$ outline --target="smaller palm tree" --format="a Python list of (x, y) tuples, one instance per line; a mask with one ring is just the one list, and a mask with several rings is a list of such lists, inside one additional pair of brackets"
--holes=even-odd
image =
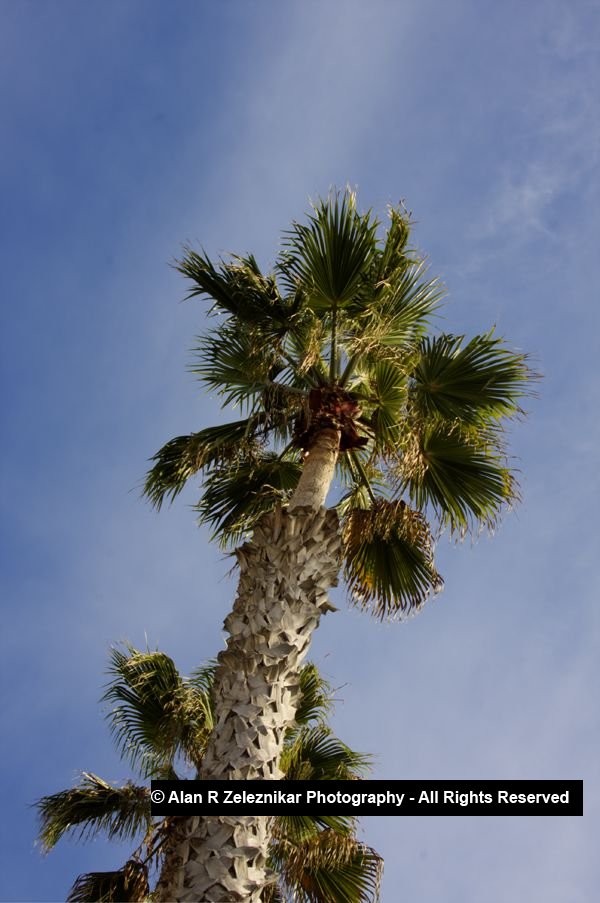
[[(211, 691), (214, 672), (213, 662), (198, 669), (186, 678), (181, 676), (170, 657), (159, 651), (140, 651), (130, 646), (111, 649), (110, 681), (102, 701), (112, 704), (107, 718), (119, 750), (142, 780), (191, 778), (197, 772), (213, 726)], [(41, 818), (40, 842), (49, 851), (66, 834), (89, 840), (102, 832), (113, 840), (137, 842), (134, 850), (120, 870), (80, 874), (70, 890), (67, 903), (109, 903), (113, 901), (142, 901), (156, 899), (158, 875), (168, 881), (169, 859), (177, 854), (179, 818), (152, 818), (149, 786), (131, 781), (115, 787), (93, 773), (84, 773), (77, 787), (42, 797), (37, 804)], [(270, 866), (279, 878), (266, 889), (265, 903), (369, 903), (377, 900), (383, 861), (375, 851), (356, 839), (356, 820), (349, 816), (298, 816), (279, 816), (274, 821), (270, 850)], [(311, 663), (302, 669), (300, 702), (294, 726), (287, 733), (280, 766), (287, 780), (357, 780), (368, 770), (369, 756), (353, 751), (334, 736), (326, 720), (332, 705), (331, 688)]]

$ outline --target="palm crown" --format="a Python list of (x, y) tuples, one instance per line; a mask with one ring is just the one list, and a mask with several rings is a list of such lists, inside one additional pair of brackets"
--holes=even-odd
[[(194, 772), (199, 766), (214, 723), (211, 695), (214, 667), (210, 664), (195, 671), (189, 678), (182, 678), (170, 657), (159, 651), (143, 652), (131, 647), (111, 650), (111, 680), (103, 699), (111, 704), (108, 720), (120, 751), (142, 778), (176, 779)], [(101, 832), (116, 840), (143, 840), (121, 869), (109, 872), (90, 872), (77, 878), (67, 899), (73, 903), (154, 899), (150, 890), (153, 875), (176, 848), (177, 818), (152, 819), (149, 787), (131, 782), (116, 787), (94, 774), (84, 773), (79, 786), (41, 798), (38, 803), (42, 824), (40, 839), (47, 851), (69, 832), (90, 839)], [(278, 816), (276, 820), (270, 846), (271, 863), (280, 878), (276, 885), (270, 885), (264, 900), (270, 903), (292, 899), (305, 903), (366, 903), (377, 899), (382, 863), (376, 852), (355, 838), (356, 820), (348, 816)], [(326, 721), (331, 708), (331, 689), (314, 665), (305, 665), (300, 676), (300, 701), (294, 726), (287, 731), (281, 764), (286, 780), (354, 780), (365, 774), (370, 758), (352, 750), (334, 736)]]
[(197, 512), (223, 546), (237, 542), (251, 530), (262, 513), (289, 499), (299, 481), (304, 456), (318, 430), (334, 427), (340, 435), (336, 477), (343, 488), (335, 502), (341, 521), (345, 579), (353, 598), (380, 616), (399, 615), (418, 607), (443, 584), (433, 561), (433, 538), (444, 528), (459, 534), (495, 524), (502, 510), (518, 497), (518, 488), (504, 449), (505, 422), (519, 414), (533, 377), (523, 354), (513, 352), (491, 332), (471, 337), (428, 333), (444, 292), (437, 280), (429, 277), (423, 259), (409, 247), (410, 220), (403, 208), (391, 208), (385, 233), (371, 213), (359, 213), (353, 192), (347, 191), (317, 202), (305, 223), (292, 223), (271, 274), (263, 274), (253, 256), (214, 261), (189, 248), (176, 268), (192, 283), (189, 295), (209, 297), (215, 325), (197, 341), (192, 372), (228, 406), (237, 407), (242, 418), (172, 439), (154, 457), (143, 491), (156, 507), (175, 498), (190, 477), (200, 473), (204, 484)]

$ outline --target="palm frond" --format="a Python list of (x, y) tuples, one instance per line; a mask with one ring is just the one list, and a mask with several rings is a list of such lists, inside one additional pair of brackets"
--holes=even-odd
[(348, 360), (341, 378), (342, 386), (354, 379), (361, 368), (378, 360), (387, 360), (406, 368), (407, 353), (414, 351), (415, 342), (423, 335), (430, 322), (432, 315), (440, 305), (444, 290), (436, 278), (425, 279), (426, 267), (424, 261), (416, 261), (397, 273), (395, 277), (381, 286), (369, 303), (364, 305), (353, 318), (348, 319), (342, 340)]
[(79, 786), (43, 797), (36, 804), (41, 820), (39, 839), (46, 850), (50, 850), (67, 833), (73, 833), (80, 838), (91, 839), (99, 833), (105, 833), (110, 839), (119, 840), (131, 839), (147, 831), (151, 820), (149, 792), (147, 788), (128, 783), (121, 787), (113, 786), (94, 774), (83, 773)]
[(205, 253), (200, 254), (188, 248), (182, 259), (175, 264), (175, 268), (192, 282), (192, 287), (187, 297), (202, 296), (210, 298), (214, 303), (213, 310), (230, 315), (238, 322), (261, 327), (272, 339), (283, 335), (289, 327), (300, 305), (300, 299), (293, 296), (285, 300), (280, 294), (274, 277), (263, 275), (254, 257), (232, 256), (230, 261), (219, 260), (216, 266)]
[(321, 724), (313, 727), (304, 726), (297, 730), (291, 743), (286, 745), (281, 757), (280, 766), (287, 780), (356, 780), (370, 768), (371, 757), (353, 750), (337, 738), (326, 725)]
[(280, 372), (285, 369), (285, 364), (276, 346), (258, 328), (247, 325), (243, 328), (237, 323), (225, 322), (207, 334), (199, 337), (193, 351), (197, 360), (189, 368), (209, 390), (223, 397), (223, 406), (231, 404), (253, 409), (259, 396), (275, 379)]
[(302, 316), (297, 318), (285, 341), (285, 346), (295, 363), (293, 370), (298, 377), (305, 376), (310, 383), (317, 386), (325, 384), (328, 378), (328, 372), (324, 353), (326, 341), (326, 333), (324, 321), (308, 308), (304, 309)]
[(354, 833), (356, 829), (356, 818), (351, 815), (334, 815), (330, 816), (320, 815), (279, 815), (274, 818), (273, 837), (276, 841), (279, 838), (295, 843), (299, 843), (316, 836), (324, 830), (330, 830), (342, 835), (349, 835)]
[(475, 337), (463, 346), (464, 337), (447, 335), (424, 339), (421, 344), (418, 362), (414, 372), (414, 393), (417, 405), (424, 416), (438, 415), (448, 420), (459, 420), (465, 423), (478, 423), (483, 415), (494, 417), (511, 416), (520, 412), (519, 400), (531, 393), (530, 384), (534, 375), (527, 365), (525, 355), (509, 351), (500, 340), (489, 333)]
[(258, 433), (267, 423), (267, 415), (263, 412), (259, 412), (248, 418), (207, 428), (199, 432), (174, 438), (164, 445), (151, 459), (156, 464), (147, 472), (143, 493), (156, 509), (160, 509), (165, 500), (171, 502), (183, 489), (188, 479), (205, 468), (218, 462), (233, 459), (246, 449), (251, 447)]
[(380, 453), (388, 449), (396, 449), (407, 399), (407, 384), (406, 377), (400, 367), (386, 360), (378, 360), (370, 370), (368, 378), (369, 394), (370, 423), (373, 431), (376, 447)]
[(388, 211), (389, 223), (383, 247), (376, 256), (375, 271), (373, 275), (373, 280), (376, 285), (384, 284), (396, 278), (399, 273), (406, 269), (414, 263), (414, 256), (408, 251), (408, 241), (410, 236), (411, 226), (410, 217), (402, 206), (395, 207), (389, 206)]
[(416, 439), (413, 448), (407, 450), (400, 466), (402, 487), (406, 487), (414, 504), (422, 510), (432, 507), (441, 524), (461, 533), (480, 527), (494, 528), (503, 506), (509, 506), (520, 497), (514, 473), (507, 467), (502, 449), (498, 447), (499, 439), (491, 430), (482, 431), (476, 427), (468, 429), (439, 422), (425, 429)]
[(128, 646), (125, 652), (115, 647), (111, 651), (111, 673), (114, 677), (103, 696), (103, 701), (114, 704), (108, 715), (111, 729), (121, 753), (147, 776), (172, 767), (176, 755), (180, 752), (193, 762), (199, 761), (213, 725), (212, 710), (209, 696), (191, 682), (183, 680), (170, 657), (160, 652), (142, 652)]
[(440, 590), (442, 581), (434, 566), (432, 539), (426, 519), (420, 512), (411, 510), (404, 502), (378, 499), (367, 509), (354, 508), (348, 511), (342, 530), (345, 579), (352, 598), (364, 607), (371, 608), (375, 615), (382, 618), (399, 616), (421, 607), (431, 593)]
[(198, 503), (199, 521), (208, 525), (213, 529), (212, 538), (217, 538), (222, 547), (237, 543), (251, 530), (262, 513), (273, 509), (277, 501), (287, 499), (297, 485), (302, 468), (297, 461), (284, 458), (268, 451), (259, 456), (239, 463), (235, 468), (215, 468), (206, 481), (203, 495)]
[(312, 214), (308, 216), (308, 225), (295, 222), (285, 234), (284, 246), (286, 250), (280, 259), (279, 269), (290, 286), (301, 284), (306, 294), (306, 302), (313, 310), (326, 310), (343, 307), (356, 300), (373, 260), (376, 249), (376, 237), (377, 223), (369, 213), (362, 215), (357, 212), (355, 196), (351, 191), (333, 193), (330, 197), (318, 201)]
[(194, 688), (196, 692), (212, 705), (212, 690), (215, 673), (218, 663), (216, 659), (212, 659), (206, 663), (192, 670), (187, 680)]
[(272, 858), (281, 875), (284, 888), (290, 892), (290, 898), (300, 903), (375, 903), (379, 898), (383, 862), (375, 851), (357, 841), (354, 837), (331, 831), (324, 831), (298, 844), (282, 840), (274, 846)]
[(309, 663), (302, 667), (300, 674), (300, 696), (295, 717), (296, 724), (303, 725), (325, 718), (331, 709), (332, 705), (331, 697), (332, 691), (330, 684), (322, 677), (316, 665)]
[(141, 903), (146, 900), (150, 892), (147, 867), (135, 859), (128, 861), (122, 869), (114, 871), (94, 872), (81, 875), (77, 878), (67, 897), (67, 903), (131, 903)]
[(425, 331), (430, 322), (432, 315), (439, 307), (444, 294), (444, 289), (437, 277), (427, 278), (428, 267), (425, 261), (417, 260), (399, 273), (398, 278), (388, 283), (381, 292), (372, 312), (375, 321), (385, 325), (386, 331), (381, 340), (382, 345), (400, 349), (406, 348)]

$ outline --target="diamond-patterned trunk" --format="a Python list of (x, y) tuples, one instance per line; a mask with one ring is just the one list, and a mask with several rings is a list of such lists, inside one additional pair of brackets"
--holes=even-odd
[[(262, 516), (251, 540), (236, 551), (240, 575), (236, 601), (224, 624), (229, 636), (226, 650), (220, 653), (214, 687), (215, 727), (200, 770), (201, 779), (282, 779), (279, 765), (286, 729), (293, 722), (298, 702), (300, 669), (322, 613), (332, 609), (327, 593), (337, 582), (341, 545), (336, 512), (321, 507), (332, 479), (339, 437), (335, 430), (324, 430), (309, 452), (298, 488), (290, 506)], [(239, 901), (260, 901), (265, 886), (277, 877), (268, 872), (269, 819), (262, 817), (209, 816), (179, 819), (159, 885), (161, 901), (224, 903)]]

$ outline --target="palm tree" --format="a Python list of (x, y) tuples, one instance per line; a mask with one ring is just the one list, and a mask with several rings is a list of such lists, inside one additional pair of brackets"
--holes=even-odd
[[(385, 232), (370, 212), (360, 214), (353, 192), (346, 191), (318, 201), (305, 222), (291, 224), (272, 272), (265, 276), (252, 255), (213, 262), (205, 253), (187, 249), (176, 267), (190, 282), (190, 295), (209, 298), (215, 326), (198, 340), (193, 371), (207, 388), (240, 409), (241, 418), (172, 439), (155, 455), (145, 483), (145, 494), (157, 508), (176, 497), (191, 476), (200, 475), (204, 485), (197, 512), (223, 546), (244, 542), (236, 551), (240, 574), (237, 598), (224, 626), (229, 635), (214, 678), (215, 725), (200, 769), (206, 779), (279, 779), (282, 744), (297, 707), (299, 668), (322, 613), (332, 610), (326, 594), (342, 571), (351, 599), (381, 618), (398, 617), (419, 609), (443, 584), (434, 562), (434, 538), (444, 529), (457, 536), (495, 525), (503, 510), (515, 502), (519, 491), (505, 451), (505, 426), (519, 412), (533, 375), (523, 354), (513, 352), (492, 331), (470, 338), (429, 332), (444, 291), (409, 244), (411, 221), (403, 207), (391, 208)], [(181, 873), (168, 900), (261, 900), (269, 838), (265, 818), (213, 817), (183, 830)], [(329, 508), (324, 507), (335, 475), (341, 488)], [(225, 839), (215, 851), (216, 834)]]
[[(210, 692), (214, 674), (214, 664), (198, 669), (188, 678), (181, 677), (171, 658), (159, 651), (143, 652), (128, 646), (124, 651), (115, 647), (111, 653), (111, 681), (103, 699), (113, 704), (108, 717), (118, 748), (144, 782), (151, 778), (178, 779), (198, 771), (213, 724), (213, 712)], [(117, 787), (90, 773), (84, 773), (78, 786), (42, 798), (37, 804), (41, 815), (40, 841), (48, 851), (67, 833), (90, 839), (102, 832), (116, 840), (140, 841), (122, 868), (107, 872), (91, 872), (78, 876), (69, 894), (67, 903), (102, 903), (156, 899), (162, 888), (151, 891), (154, 878), (162, 872), (162, 881), (177, 867), (178, 818), (152, 819), (149, 786), (131, 781)], [(265, 903), (366, 903), (377, 900), (383, 862), (375, 851), (357, 840), (355, 819), (344, 816), (280, 816), (274, 819), (268, 864), (277, 872), (278, 880), (265, 894)], [(368, 767), (369, 757), (353, 751), (334, 736), (326, 721), (332, 705), (331, 690), (314, 665), (306, 665), (300, 673), (300, 702), (295, 726), (286, 733), (281, 766), (287, 780), (358, 780)]]

